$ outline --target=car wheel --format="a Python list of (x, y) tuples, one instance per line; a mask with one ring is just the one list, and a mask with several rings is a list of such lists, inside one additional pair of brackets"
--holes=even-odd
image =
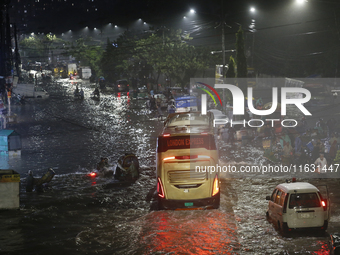
[(218, 197), (215, 201), (213, 205), (213, 209), (218, 209), (220, 206), (220, 196), (218, 196)]
[(326, 231), (328, 227), (328, 221), (326, 220), (325, 219), (323, 227), (323, 231)]
[(283, 234), (286, 235), (288, 232), (288, 224), (285, 222), (283, 222), (281, 228)]

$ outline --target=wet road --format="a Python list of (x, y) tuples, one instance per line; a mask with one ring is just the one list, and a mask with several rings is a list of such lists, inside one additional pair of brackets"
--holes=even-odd
[[(1, 157), (1, 168), (13, 168), (21, 174), (20, 210), (0, 212), (0, 254), (208, 254), (329, 254), (328, 234), (305, 233), (284, 237), (267, 221), (265, 215), (267, 204), (265, 198), (282, 179), (252, 177), (232, 179), (227, 176), (222, 181), (221, 205), (219, 210), (193, 211), (157, 211), (155, 199), (155, 145), (157, 135), (163, 125), (144, 109), (144, 101), (132, 101), (125, 95), (115, 95), (110, 92), (105, 93), (99, 102), (90, 98), (91, 89), (85, 89), (85, 101), (75, 101), (72, 95), (74, 89), (71, 85), (56, 84), (46, 86), (46, 90), (51, 94), (51, 98), (45, 101), (32, 101), (23, 106), (15, 106), (11, 109), (18, 114), (18, 123), (12, 127), (22, 135), (23, 147), (21, 159)], [(113, 165), (125, 150), (137, 153), (142, 169), (140, 180), (131, 186), (120, 186), (111, 179), (99, 178), (92, 179), (86, 175), (94, 168), (100, 156), (107, 156)], [(262, 163), (261, 152), (252, 147), (222, 146), (220, 158), (238, 162), (253, 164)], [(331, 194), (332, 215), (328, 233), (340, 230), (340, 188), (338, 179), (314, 179), (310, 181), (317, 185), (327, 183)], [(33, 170), (35, 176), (42, 176), (50, 166), (57, 171), (48, 191), (42, 194), (24, 192), (27, 170)]]

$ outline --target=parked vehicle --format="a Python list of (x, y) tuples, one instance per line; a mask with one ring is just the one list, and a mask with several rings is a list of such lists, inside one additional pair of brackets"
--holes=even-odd
[(148, 87), (144, 86), (140, 88), (138, 88), (137, 100), (138, 99), (148, 99), (148, 95), (147, 88)]
[(125, 79), (121, 80), (117, 80), (115, 86), (115, 91), (118, 92), (128, 92), (129, 90), (129, 85), (127, 80)]
[(12, 92), (17, 95), (19, 94), (27, 98), (40, 98), (45, 99), (49, 97), (49, 94), (43, 88), (35, 86), (34, 84), (17, 84), (17, 85), (13, 87), (13, 91)]
[(70, 74), (75, 75), (77, 72), (77, 65), (74, 63), (70, 63), (72, 64), (68, 64), (68, 77)]
[(80, 67), (79, 72), (81, 80), (82, 79), (90, 79), (91, 75), (92, 75), (91, 68), (89, 67)]
[(327, 229), (330, 216), (330, 210), (329, 201), (325, 198), (323, 198), (318, 188), (311, 184), (306, 182), (293, 182), (291, 183), (283, 183), (276, 186), (271, 196), (267, 196), (266, 199), (269, 200), (267, 216), (284, 234), (295, 229), (316, 229), (325, 231)]

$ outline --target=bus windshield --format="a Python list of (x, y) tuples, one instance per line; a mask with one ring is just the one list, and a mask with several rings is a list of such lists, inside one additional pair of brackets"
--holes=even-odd
[(210, 119), (207, 115), (203, 115), (200, 113), (189, 113), (185, 114), (178, 114), (169, 119), (167, 123), (167, 127), (186, 126), (206, 126), (210, 124)]

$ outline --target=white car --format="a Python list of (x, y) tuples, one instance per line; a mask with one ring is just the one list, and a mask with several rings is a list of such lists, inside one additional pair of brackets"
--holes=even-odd
[(321, 196), (321, 194), (318, 188), (311, 184), (306, 182), (294, 182), (290, 183), (283, 183), (276, 186), (271, 196), (265, 197), (269, 201), (267, 213), (267, 217), (281, 230), (285, 233), (294, 229), (308, 229), (313, 228), (325, 231), (327, 229), (330, 215), (329, 201)]

